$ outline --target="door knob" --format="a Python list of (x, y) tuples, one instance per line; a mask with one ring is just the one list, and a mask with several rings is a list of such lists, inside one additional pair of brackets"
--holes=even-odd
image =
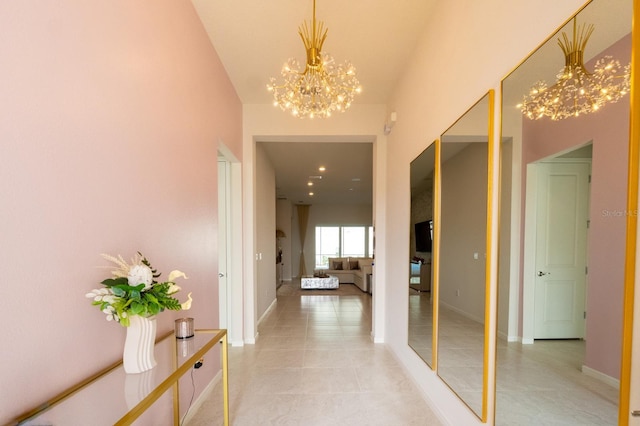
[(221, 278), (225, 276), (223, 273), (219, 273), (219, 277)]
[(540, 276), (538, 277), (550, 274), (550, 272), (548, 272), (538, 271), (537, 276)]

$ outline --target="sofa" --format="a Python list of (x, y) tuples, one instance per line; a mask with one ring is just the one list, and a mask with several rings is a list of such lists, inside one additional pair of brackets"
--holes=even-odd
[(321, 270), (324, 273), (338, 277), (339, 283), (353, 283), (364, 292), (369, 292), (372, 290), (367, 287), (367, 275), (372, 273), (372, 267), (374, 259), (366, 257), (336, 257), (334, 258), (328, 258), (328, 269)]

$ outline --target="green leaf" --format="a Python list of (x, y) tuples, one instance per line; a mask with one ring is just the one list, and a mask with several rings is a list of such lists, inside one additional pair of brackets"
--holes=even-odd
[(160, 311), (160, 307), (158, 304), (154, 303), (150, 303), (148, 306), (148, 310), (151, 315), (155, 315), (159, 313)]
[(126, 295), (126, 291), (121, 288), (121, 286), (112, 286), (111, 289), (114, 294), (115, 295), (119, 297), (125, 297)]
[(141, 314), (144, 310), (144, 306), (141, 304), (137, 302), (132, 302), (129, 311), (129, 315), (137, 315)]
[(125, 277), (120, 277), (118, 278), (109, 278), (102, 281), (101, 284), (106, 285), (104, 286), (110, 287), (118, 285), (128, 284), (128, 279)]

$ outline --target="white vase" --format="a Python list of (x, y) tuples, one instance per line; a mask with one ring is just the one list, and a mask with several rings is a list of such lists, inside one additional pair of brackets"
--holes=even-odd
[(134, 315), (129, 318), (130, 324), (127, 331), (123, 355), (123, 364), (125, 372), (129, 374), (140, 373), (151, 369), (156, 366), (154, 354), (154, 350), (156, 334), (156, 320), (154, 316), (149, 318)]

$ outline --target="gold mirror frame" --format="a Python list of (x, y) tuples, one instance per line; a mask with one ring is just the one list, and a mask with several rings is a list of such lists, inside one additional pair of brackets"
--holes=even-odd
[[(424, 362), (433, 369), (435, 360), (433, 347), (434, 341), (434, 321), (437, 316), (434, 313), (434, 272), (433, 268), (437, 257), (434, 230), (436, 203), (436, 170), (437, 160), (436, 156), (437, 142), (434, 141), (421, 152), (410, 164), (410, 189), (411, 193), (410, 220), (410, 234), (412, 235), (410, 247), (410, 277), (408, 293), (409, 302), (408, 317), (408, 344)], [(418, 251), (417, 224), (427, 225), (431, 220), (431, 251)]]
[[(619, 400), (618, 407), (618, 425), (628, 425), (631, 411), (630, 402), (633, 326), (633, 318), (636, 268), (637, 228), (637, 214), (626, 214), (626, 227), (624, 257), (623, 310), (621, 350)], [(640, 40), (640, 32), (637, 25), (640, 14), (640, 0), (630, 0), (633, 5), (633, 12), (631, 38), (631, 62), (632, 66), (631, 79), (629, 136), (628, 147), (628, 172), (626, 202), (627, 212), (636, 212), (638, 207), (640, 144), (640, 99), (640, 74), (637, 70), (640, 65), (640, 56), (637, 51)], [(583, 9), (589, 6), (590, 1), (575, 13), (579, 16)], [(499, 156), (502, 160), (502, 146), (498, 143)], [(556, 35), (555, 31), (553, 36), (543, 42), (541, 47)], [(493, 332), (498, 333), (498, 322), (495, 321), (496, 328)], [(570, 17), (560, 28), (564, 27), (573, 17)], [(504, 80), (509, 77), (511, 73), (502, 80), (501, 86), (504, 87)], [(533, 53), (515, 68), (516, 69), (530, 57)], [(493, 411), (495, 417), (495, 396)], [(498, 286), (496, 274), (496, 291)], [(501, 128), (501, 142), (503, 125)]]
[[(488, 418), (488, 409), (492, 395), (489, 394), (491, 376), (489, 373), (492, 362), (492, 351), (489, 343), (492, 331), (491, 324), (491, 289), (489, 285), (493, 260), (491, 236), (493, 232), (492, 226), (494, 210), (492, 206), (493, 192), (494, 166), (493, 161), (495, 149), (494, 132), (495, 93), (490, 89), (481, 99), (468, 110), (450, 127), (443, 134), (437, 144), (436, 155), (437, 159), (436, 172), (436, 201), (433, 206), (438, 206), (434, 213), (434, 244), (436, 245), (434, 263), (434, 314), (436, 318), (434, 322), (434, 367), (442, 381), (449, 386), (471, 410), (475, 414), (485, 423)], [(487, 166), (486, 218), (483, 229), (485, 235), (484, 239), (485, 259), (484, 272), (481, 279), (484, 284), (484, 294), (482, 319), (484, 323), (479, 327), (483, 330), (482, 343), (481, 399), (480, 405), (462, 396), (465, 390), (453, 383), (451, 376), (444, 373), (442, 364), (447, 362), (447, 357), (442, 355), (443, 339), (440, 329), (443, 325), (442, 310), (440, 304), (442, 297), (442, 242), (442, 192), (442, 179), (443, 154), (442, 141), (451, 136), (446, 134), (472, 112), (477, 112), (475, 108), (482, 104), (484, 112), (486, 98), (486, 134), (475, 134), (487, 138)]]

